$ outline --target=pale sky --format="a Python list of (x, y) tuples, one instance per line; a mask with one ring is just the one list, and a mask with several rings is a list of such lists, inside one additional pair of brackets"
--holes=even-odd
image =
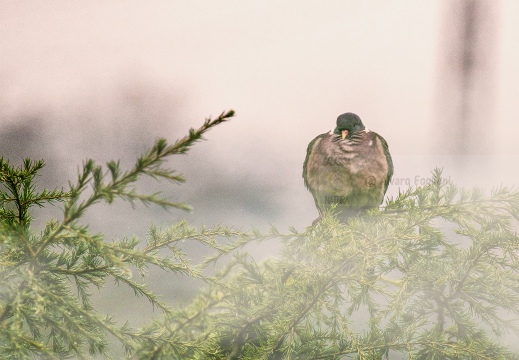
[[(435, 166), (444, 167), (447, 174), (456, 174), (457, 166), (450, 156), (435, 157), (431, 149), (448, 130), (439, 122), (442, 66), (447, 2), (426, 0), (304, 1), (90, 1), (25, 1), (1, 0), (0, 8), (0, 128), (36, 116), (43, 119), (49, 136), (38, 145), (39, 153), (53, 152), (66, 166), (65, 173), (74, 175), (78, 164), (87, 156), (103, 161), (123, 156), (117, 152), (130, 144), (135, 135), (151, 140), (158, 136), (174, 140), (202, 122), (205, 117), (232, 108), (238, 113), (235, 119), (210, 133), (207, 142), (198, 145), (181, 169), (195, 188), (210, 189), (204, 183), (221, 178), (222, 183), (240, 182), (246, 186), (260, 186), (250, 192), (270, 192), (278, 189), (276, 205), (294, 209), (285, 221), (308, 222), (316, 214), (311, 196), (303, 187), (301, 169), (308, 143), (317, 135), (332, 129), (339, 114), (349, 111), (359, 114), (367, 127), (386, 137), (395, 161), (395, 177), (405, 179), (426, 178)], [(484, 160), (499, 168), (484, 184), (517, 182), (507, 157), (519, 155), (518, 133), (519, 33), (519, 1), (499, 0), (495, 19), (493, 114), (490, 134), (494, 139), (494, 156)], [(481, 169), (481, 161), (477, 156), (463, 173), (473, 180)], [(86, 135), (89, 131), (104, 136), (111, 147), (102, 147)], [(196, 170), (192, 163), (213, 171), (209, 173)], [(194, 195), (186, 201), (203, 201)], [(395, 194), (398, 186), (389, 189)], [(133, 101), (139, 105), (127, 107)]]
[(38, 101), (57, 108), (97, 92), (110, 90), (119, 82), (141, 77), (178, 89), (187, 103), (183, 111), (194, 120), (233, 107), (241, 118), (234, 131), (251, 131), (264, 142), (276, 146), (288, 132), (292, 141), (310, 142), (312, 136), (332, 128), (338, 114), (348, 111), (357, 111), (369, 126), (389, 138), (398, 138), (400, 122), (415, 138), (403, 144), (393, 141), (392, 148), (397, 152), (414, 154), (423, 147), (426, 134), (423, 124), (430, 120), (437, 56), (439, 8), (433, 1), (386, 1), (279, 2), (259, 1), (246, 2), (238, 1), (158, 1), (145, 3), (120, 1), (80, 2), (3, 2), (1, 6), (0, 72), (8, 103), (22, 107)]

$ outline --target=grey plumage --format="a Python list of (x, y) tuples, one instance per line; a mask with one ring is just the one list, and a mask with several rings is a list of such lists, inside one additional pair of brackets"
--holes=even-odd
[(379, 206), (383, 199), (393, 173), (393, 165), (387, 142), (384, 138), (376, 133), (366, 129), (357, 115), (351, 113), (347, 113), (338, 117), (336, 130), (319, 135), (309, 143), (303, 169), (303, 176), (305, 184), (314, 197), (315, 203), (320, 215), (327, 209), (335, 204), (335, 211), (343, 218), (356, 214), (367, 209)]

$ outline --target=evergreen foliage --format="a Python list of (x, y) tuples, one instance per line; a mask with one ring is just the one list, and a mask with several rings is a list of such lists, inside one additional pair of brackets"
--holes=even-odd
[[(402, 193), (395, 199), (390, 199), (383, 210), (370, 212), (369, 216), (353, 218), (346, 224), (340, 224), (333, 216), (327, 216), (317, 226), (283, 235), (273, 229), (270, 235), (283, 241), (281, 257), (257, 264), (245, 254), (237, 253), (232, 263), (212, 280), (212, 285), (188, 307), (168, 318), (164, 324), (169, 330), (164, 340), (175, 337), (189, 339), (204, 349), (184, 352), (180, 358), (271, 359), (506, 359), (518, 358), (500, 342), (498, 337), (509, 330), (519, 335), (516, 320), (519, 312), (519, 239), (513, 225), (519, 214), (519, 192), (504, 188), (497, 189), (486, 198), (481, 190), (466, 191), (444, 181), (440, 171), (434, 171), (434, 181), (429, 185)], [(146, 348), (159, 358), (168, 358), (172, 353), (170, 348), (148, 344)], [(454, 228), (450, 233), (440, 229), (446, 221)]]
[[(183, 153), (208, 130), (232, 117), (233, 111), (205, 121), (202, 127), (170, 146), (162, 138), (127, 171), (123, 172), (117, 162), (109, 162), (105, 171), (89, 159), (68, 191), (36, 191), (34, 178), (44, 163), (25, 160), (21, 167), (15, 169), (5, 160), (0, 160), (0, 358), (16, 359), (37, 358), (86, 358), (90, 353), (110, 357), (109, 335), (124, 346), (130, 359), (518, 359), (508, 345), (500, 341), (500, 335), (509, 332), (518, 335), (519, 295), (519, 191), (507, 188), (498, 188), (487, 194), (479, 189), (465, 190), (443, 180), (440, 171), (435, 170), (430, 185), (409, 190), (386, 202), (383, 208), (341, 223), (329, 213), (317, 225), (283, 234), (274, 228), (265, 234), (254, 231), (246, 232), (223, 226), (197, 229), (182, 221), (163, 231), (152, 227), (146, 243), (135, 238), (114, 242), (92, 233), (80, 221), (86, 210), (101, 201), (111, 202), (118, 198), (171, 208), (190, 209), (187, 205), (160, 198), (157, 194), (141, 195), (132, 187), (141, 175), (182, 183), (183, 178), (164, 166), (163, 161), (170, 156)], [(130, 287), (137, 296), (143, 296), (164, 312), (164, 317), (140, 329), (116, 323), (93, 307), (90, 294), (93, 287), (103, 287), (109, 277)], [(144, 279), (149, 265), (203, 280), (208, 284), (188, 306), (173, 309), (143, 284), (131, 278), (135, 268)], [(62, 202), (64, 217), (60, 220), (49, 220), (39, 235), (31, 230), (31, 206)], [(279, 256), (258, 263), (243, 250), (242, 245), (260, 241), (279, 241), (283, 247)], [(193, 264), (179, 245), (181, 240), (197, 241), (214, 250), (214, 254), (200, 264)], [(215, 275), (209, 275), (203, 270), (213, 263), (222, 264), (221, 255), (230, 253), (232, 257)]]

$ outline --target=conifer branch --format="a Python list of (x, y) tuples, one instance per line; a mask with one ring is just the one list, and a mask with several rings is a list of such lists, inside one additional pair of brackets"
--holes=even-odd
[[(489, 195), (479, 189), (465, 190), (442, 180), (440, 170), (434, 170), (432, 184), (403, 192), (387, 201), (385, 207), (341, 223), (331, 214), (325, 214), (320, 223), (301, 232), (291, 228), (286, 235), (273, 228), (265, 234), (256, 230), (244, 231), (224, 226), (194, 228), (183, 220), (165, 229), (150, 228), (146, 242), (134, 237), (108, 243), (102, 235), (92, 234), (80, 221), (87, 210), (100, 201), (110, 203), (117, 198), (170, 208), (188, 209), (183, 204), (160, 198), (159, 194), (142, 194), (133, 187), (141, 176), (178, 183), (185, 181), (182, 176), (162, 166), (167, 156), (184, 153), (210, 128), (227, 120), (234, 114), (228, 111), (214, 120), (206, 119), (203, 125), (172, 145), (161, 138), (125, 172), (115, 160), (100, 168), (91, 160), (86, 161), (70, 191), (35, 191), (34, 178), (44, 163), (26, 160), (20, 168), (14, 168), (6, 161), (0, 159), (0, 358), (51, 358), (84, 357), (87, 350), (93, 355), (110, 356), (109, 335), (123, 346), (129, 359), (276, 359), (287, 358), (326, 359), (351, 358), (378, 359), (399, 356), (420, 359), (513, 359), (514, 355), (498, 336), (508, 331), (519, 333), (519, 239), (517, 232), (519, 217), (519, 191), (503, 187), (492, 190)], [(133, 290), (136, 297), (143, 297), (165, 314), (141, 329), (133, 329), (129, 323), (117, 325), (110, 316), (101, 315), (91, 299), (90, 288), (104, 286), (108, 277)], [(193, 280), (200, 279), (207, 285), (190, 304), (175, 309), (151, 290), (146, 283), (147, 269), (151, 265)], [(43, 233), (35, 234), (30, 230), (31, 208), (58, 201), (65, 202), (63, 219), (48, 221)], [(244, 251), (244, 246), (268, 240), (281, 243), (280, 255), (258, 262)], [(213, 252), (200, 263), (194, 265), (181, 245), (185, 241), (196, 241)], [(207, 266), (227, 261), (216, 274), (207, 275)], [(131, 277), (136, 270), (141, 276), (138, 282)]]
[[(95, 314), (88, 289), (90, 285), (101, 287), (109, 276), (133, 289), (136, 296), (143, 296), (166, 313), (171, 313), (170, 307), (162, 302), (147, 286), (130, 279), (132, 266), (136, 266), (144, 276), (143, 268), (152, 264), (168, 271), (185, 273), (193, 277), (201, 277), (202, 266), (197, 267), (173, 244), (184, 239), (197, 241), (222, 253), (231, 251), (234, 245), (220, 245), (215, 241), (216, 237), (231, 237), (240, 233), (223, 228), (200, 231), (186, 227), (179, 229), (176, 237), (160, 243), (154, 238), (150, 239), (155, 245), (142, 250), (138, 249), (139, 241), (134, 239), (110, 243), (105, 241), (102, 236), (90, 234), (87, 227), (77, 224), (88, 208), (101, 201), (111, 202), (116, 198), (156, 205), (166, 208), (190, 209), (187, 205), (159, 198), (156, 194), (139, 194), (132, 186), (143, 175), (174, 182), (184, 182), (183, 177), (162, 166), (168, 156), (184, 153), (211, 128), (226, 121), (235, 114), (230, 110), (214, 120), (206, 119), (199, 129), (189, 131), (189, 135), (170, 145), (163, 139), (159, 139), (152, 149), (139, 158), (133, 168), (123, 173), (118, 162), (108, 162), (106, 172), (91, 160), (85, 162), (75, 184), (70, 183), (70, 192), (44, 190), (37, 194), (33, 179), (43, 166), (43, 161), (33, 162), (26, 159), (21, 167), (15, 168), (0, 158), (0, 275), (0, 327), (4, 335), (21, 342), (11, 342), (0, 334), (0, 357), (9, 354), (17, 358), (33, 353), (50, 358), (68, 357), (71, 353), (80, 358), (87, 342), (91, 353), (107, 354), (106, 334), (113, 334), (131, 354), (135, 350), (137, 333), (125, 326), (117, 328), (109, 317), (103, 319)], [(58, 201), (65, 202), (63, 221), (49, 221), (41, 236), (30, 233), (30, 207), (43, 205)], [(157, 251), (164, 247), (171, 251), (171, 256), (159, 256)], [(26, 335), (27, 328), (35, 339)], [(52, 343), (52, 348), (43, 344)], [(72, 290), (73, 285), (76, 290), (76, 296)]]

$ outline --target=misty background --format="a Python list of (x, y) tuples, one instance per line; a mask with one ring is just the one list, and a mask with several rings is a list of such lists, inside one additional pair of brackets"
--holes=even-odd
[[(193, 205), (193, 213), (137, 205), (135, 210), (123, 202), (94, 207), (83, 221), (94, 231), (105, 233), (108, 240), (136, 235), (144, 239), (150, 223), (164, 228), (185, 217), (193, 226), (225, 224), (246, 230), (254, 227), (264, 231), (272, 224), (284, 232), (290, 225), (302, 231), (318, 216), (311, 194), (305, 189), (301, 175), (307, 144), (316, 136), (333, 128), (338, 114), (356, 112), (368, 128), (382, 135), (388, 141), (396, 170), (387, 195), (394, 196), (402, 189), (426, 184), (434, 167), (444, 168), (444, 176), (461, 185), (487, 188), (517, 185), (519, 152), (518, 134), (519, 74), (519, 2), (515, 0), (486, 0), (430, 1), (426, 0), (360, 1), (193, 1), (29, 1), (0, 0), (0, 155), (18, 165), (23, 158), (44, 159), (47, 164), (39, 179), (41, 187), (66, 187), (87, 157), (102, 163), (119, 158), (125, 169), (160, 136), (172, 143), (203, 123), (204, 119), (234, 108), (237, 117), (213, 130), (187, 154), (173, 158), (167, 164), (188, 178), (182, 186), (144, 180), (137, 188), (145, 192), (161, 191), (165, 197)], [(163, 281), (151, 270), (151, 285), (172, 303), (188, 301), (198, 287), (179, 280)], [(120, 295), (100, 291), (99, 300), (108, 313), (121, 311), (120, 296), (131, 295), (119, 288)], [(272, 240), (250, 250), (259, 258), (276, 255), (279, 245)], [(51, 216), (60, 217), (59, 207), (37, 212), (36, 228)], [(123, 310), (149, 317), (146, 304), (137, 302)], [(186, 243), (187, 250), (201, 256), (197, 247)]]

